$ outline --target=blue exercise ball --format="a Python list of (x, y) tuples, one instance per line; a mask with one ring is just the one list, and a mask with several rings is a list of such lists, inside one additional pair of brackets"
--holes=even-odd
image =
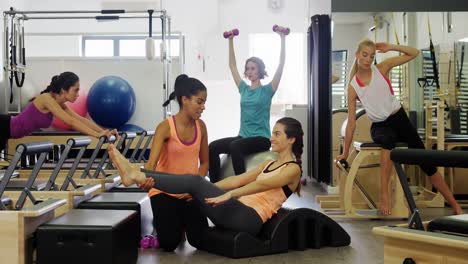
[(133, 124), (128, 123), (118, 128), (118, 131), (131, 132), (139, 132), (144, 131), (144, 129), (138, 126)]
[(98, 124), (104, 127), (111, 128), (118, 128), (127, 123), (135, 112), (136, 102), (135, 94), (130, 84), (122, 78), (117, 76), (106, 76), (99, 79), (93, 84), (88, 93), (87, 104), (88, 112), (92, 119)]

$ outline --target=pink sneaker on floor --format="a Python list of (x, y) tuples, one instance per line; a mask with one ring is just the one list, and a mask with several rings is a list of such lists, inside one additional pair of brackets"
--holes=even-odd
[(147, 235), (143, 237), (140, 242), (140, 247), (144, 249), (153, 248), (157, 248), (159, 247), (159, 243), (156, 236), (151, 235)]

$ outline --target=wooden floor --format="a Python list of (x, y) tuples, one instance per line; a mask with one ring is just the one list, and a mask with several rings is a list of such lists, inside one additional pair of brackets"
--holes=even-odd
[[(197, 250), (191, 246), (186, 242), (180, 245), (176, 251), (170, 253), (152, 249), (141, 249), (139, 255), (138, 264), (161, 263), (208, 263), (212, 264), (247, 263), (253, 264), (282, 263), (288, 264), (295, 263), (312, 263), (316, 264), (325, 263), (352, 263), (361, 264), (365, 263), (374, 264), (383, 263), (383, 238), (374, 236), (371, 231), (373, 227), (401, 223), (403, 221), (361, 220), (337, 220), (340, 224), (351, 235), (351, 245), (348, 247), (336, 248), (312, 249), (304, 251), (293, 251), (283, 254), (242, 259), (231, 259)], [(314, 203), (314, 196), (320, 194), (324, 194), (318, 184), (310, 183), (301, 190), (302, 197), (292, 196), (288, 199), (286, 206), (291, 207), (305, 207), (314, 209), (318, 209), (318, 205)], [(448, 208), (431, 208), (422, 210), (423, 220), (429, 220), (435, 217), (450, 214), (451, 210)]]

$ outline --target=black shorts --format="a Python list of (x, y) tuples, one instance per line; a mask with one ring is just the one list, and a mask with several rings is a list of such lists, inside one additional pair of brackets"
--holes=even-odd
[(5, 150), (6, 144), (7, 142), (10, 137), (10, 124), (11, 116), (7, 115), (1, 115), (0, 113), (0, 153), (4, 148)]
[[(395, 147), (397, 142), (408, 144), (408, 148), (424, 149), (425, 147), (416, 129), (411, 123), (402, 106), (396, 113), (388, 117), (385, 121), (372, 123), (371, 130), (371, 134), (372, 140), (376, 143), (381, 144), (383, 149), (391, 150)], [(429, 176), (431, 176), (437, 172), (437, 168), (432, 166), (420, 166), (423, 171)]]

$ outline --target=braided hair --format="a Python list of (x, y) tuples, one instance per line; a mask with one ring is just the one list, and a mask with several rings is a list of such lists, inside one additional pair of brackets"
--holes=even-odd
[[(301, 123), (297, 120), (293, 118), (289, 117), (285, 117), (278, 120), (277, 123), (284, 125), (287, 138), (295, 138), (295, 141), (292, 147), (292, 151), (295, 157), (297, 163), (300, 167), (301, 171), (301, 177), (303, 172), (302, 167), (302, 163), (303, 145), (304, 147), (303, 141), (303, 137), (304, 133), (303, 132)], [(300, 195), (301, 184), (299, 183), (297, 187), (295, 192)]]

